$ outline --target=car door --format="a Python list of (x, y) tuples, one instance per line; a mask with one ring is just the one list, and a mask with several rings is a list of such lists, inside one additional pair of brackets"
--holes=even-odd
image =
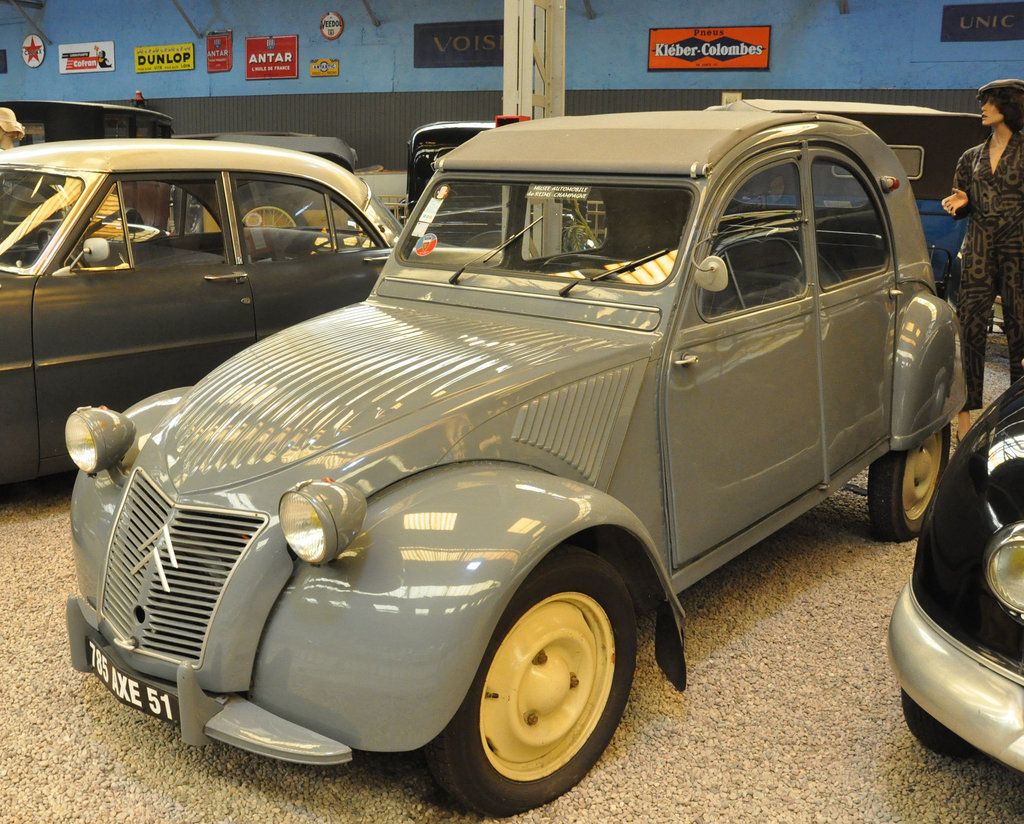
[(236, 173), (231, 180), (241, 258), (253, 291), (257, 332), (259, 339), (313, 316), (365, 299), (373, 287), (391, 250), (356, 207), (342, 196), (312, 182), (299, 179)]
[(64, 259), (74, 265), (39, 278), (32, 315), (41, 462), (65, 459), (63, 428), (67, 415), (79, 405), (101, 403), (120, 409), (159, 390), (191, 384), (235, 352), (254, 341), (255, 329), (251, 294), (244, 272), (233, 264), (234, 252), (225, 228), (225, 204), (221, 173), (198, 175), (161, 175), (125, 177), (104, 188)]
[(31, 313), (33, 291), (36, 280), (35, 276), (0, 273), (0, 399), (0, 431), (2, 435), (2, 459), (0, 463), (0, 483), (6, 483), (36, 476), (38, 462), (37, 421), (34, 380), (32, 364)]
[(879, 202), (857, 166), (841, 155), (821, 150), (811, 153), (811, 179), (813, 194), (813, 223), (820, 294), (823, 397), (823, 411), (829, 473), (836, 472), (888, 436), (891, 407), (895, 322), (895, 271), (888, 231)]
[(795, 150), (759, 160), (738, 170), (709, 227), (709, 249), (726, 263), (729, 281), (725, 291), (711, 292), (691, 284), (692, 292), (672, 338), (663, 399), (668, 468), (667, 496), (673, 533), (673, 560), (676, 566), (686, 564), (793, 500), (819, 481), (823, 471), (816, 313), (807, 260), (808, 238), (803, 206), (801, 159)]

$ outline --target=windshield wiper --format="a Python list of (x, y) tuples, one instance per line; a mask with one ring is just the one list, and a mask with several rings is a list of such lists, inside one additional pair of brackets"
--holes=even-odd
[(469, 266), (486, 261), (499, 252), (503, 250), (520, 238), (531, 228), (539, 222), (544, 217), (542, 215), (508, 238), (500, 244), (482, 255), (472, 259), (457, 269), (451, 276), (448, 282), (451, 284), (457, 284), (461, 276)]
[(592, 276), (578, 280), (573, 280), (559, 291), (560, 296), (567, 296), (572, 289), (581, 283), (591, 283), (616, 275), (631, 271), (670, 252), (671, 248), (665, 248), (619, 266), (612, 269), (597, 273)]

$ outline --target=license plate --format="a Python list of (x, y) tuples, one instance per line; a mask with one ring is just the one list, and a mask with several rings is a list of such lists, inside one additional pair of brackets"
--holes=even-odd
[(121, 670), (91, 638), (86, 638), (87, 652), (92, 671), (112, 694), (120, 701), (126, 705), (158, 718), (175, 723), (179, 723), (179, 708), (177, 696), (152, 684), (141, 680)]

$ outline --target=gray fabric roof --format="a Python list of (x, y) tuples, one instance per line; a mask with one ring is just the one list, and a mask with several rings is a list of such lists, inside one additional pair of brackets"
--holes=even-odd
[(841, 119), (832, 116), (809, 113), (777, 113), (749, 110), (745, 111), (663, 111), (563, 117), (529, 121), (489, 130), (478, 135), (443, 157), (438, 163), (444, 170), (489, 171), (554, 171), (620, 174), (654, 174), (701, 175), (708, 164), (712, 165), (739, 142), (769, 127), (786, 124)]

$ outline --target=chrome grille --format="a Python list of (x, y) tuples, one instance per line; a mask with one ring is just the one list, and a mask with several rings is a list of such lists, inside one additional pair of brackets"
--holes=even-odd
[(200, 662), (209, 626), (225, 585), (235, 565), (268, 520), (261, 514), (174, 505), (143, 471), (135, 471), (113, 532), (102, 589), (101, 612), (122, 639), (134, 639), (137, 650), (181, 661)]

